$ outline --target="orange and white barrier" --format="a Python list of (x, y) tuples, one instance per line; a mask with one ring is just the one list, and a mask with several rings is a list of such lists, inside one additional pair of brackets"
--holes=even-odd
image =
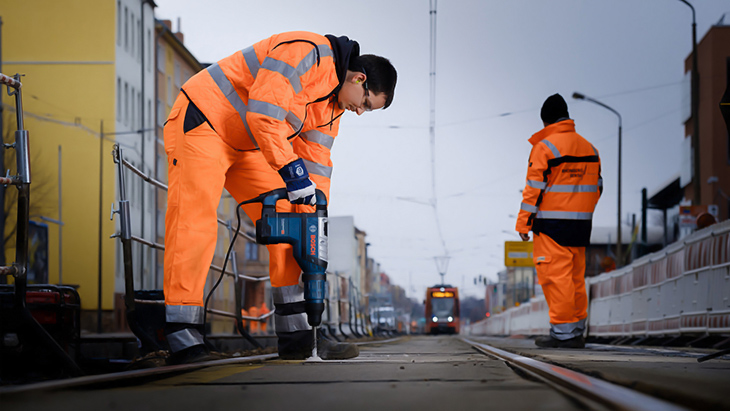
[[(586, 280), (590, 301), (588, 321), (588, 334), (592, 336), (613, 337), (640, 337), (687, 334), (717, 334), (730, 332), (730, 219), (696, 232), (661, 250), (638, 259), (628, 266)], [(542, 296), (530, 300), (530, 302), (465, 327), (464, 333), (474, 335), (533, 335), (548, 334), (548, 307)]]

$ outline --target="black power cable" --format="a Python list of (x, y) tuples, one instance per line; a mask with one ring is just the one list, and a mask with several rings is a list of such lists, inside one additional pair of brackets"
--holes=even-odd
[(230, 257), (230, 254), (237, 238), (240, 229), (241, 223), (240, 214), (241, 206), (249, 201), (245, 201), (238, 204), (236, 208), (237, 226), (233, 237), (229, 245), (221, 271), (221, 273), (218, 279), (208, 294), (205, 301), (204, 307), (203, 330), (203, 338), (207, 345), (209, 345), (207, 338), (207, 327), (205, 326), (207, 323), (207, 309), (210, 298), (222, 280), (225, 273), (226, 267)]

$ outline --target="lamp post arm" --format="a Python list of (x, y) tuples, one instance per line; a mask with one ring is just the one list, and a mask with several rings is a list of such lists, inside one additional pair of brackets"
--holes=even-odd
[(584, 100), (592, 102), (605, 108), (618, 116), (619, 122), (619, 127), (623, 126), (622, 125), (622, 118), (621, 114), (609, 106), (601, 102), (586, 96), (582, 96)]
[(693, 6), (688, 1), (684, 0), (678, 0), (685, 4), (689, 6), (691, 8), (692, 12), (693, 21), (693, 25), (696, 24), (695, 21), (695, 10)]

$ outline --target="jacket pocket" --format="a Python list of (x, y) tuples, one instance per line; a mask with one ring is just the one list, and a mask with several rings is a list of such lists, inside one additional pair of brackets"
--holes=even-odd
[(533, 262), (534, 262), (536, 266), (543, 264), (549, 264), (552, 258), (548, 255), (542, 255), (538, 256), (533, 254)]
[(542, 255), (538, 256), (533, 254), (533, 261), (535, 265), (539, 285), (546, 285), (549, 281), (549, 276), (550, 268), (551, 256), (547, 255)]
[(180, 114), (181, 108), (177, 107), (172, 109), (165, 124), (163, 129), (164, 141), (165, 152), (167, 155), (169, 161), (172, 161), (171, 158), (177, 144), (176, 138), (178, 134), (172, 129), (173, 125), (168, 123), (177, 118)]

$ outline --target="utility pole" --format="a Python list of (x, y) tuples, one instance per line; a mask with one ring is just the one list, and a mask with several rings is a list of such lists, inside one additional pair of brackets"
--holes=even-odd
[(699, 124), (699, 84), (698, 61), (695, 9), (687, 0), (679, 0), (691, 8), (692, 14), (692, 62), (691, 85), (691, 115), (693, 127), (692, 139), (693, 157), (693, 205), (701, 205), (700, 153)]

